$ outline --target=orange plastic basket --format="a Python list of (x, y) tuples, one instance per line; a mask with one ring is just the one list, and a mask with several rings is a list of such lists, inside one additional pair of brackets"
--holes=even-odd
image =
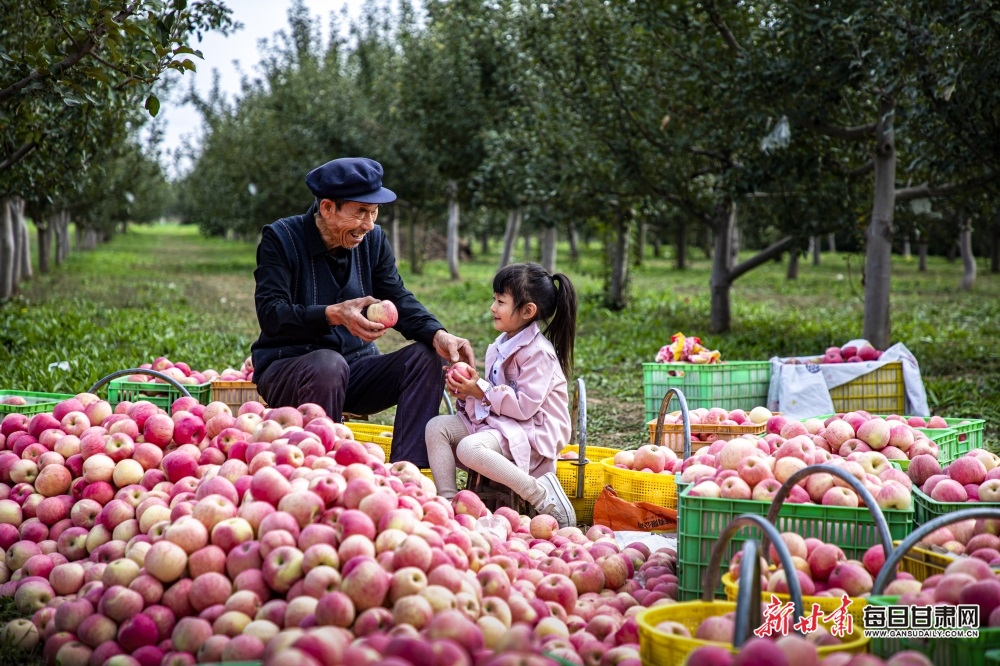
[(211, 381), (211, 400), (226, 403), (235, 414), (245, 402), (256, 401), (266, 405), (265, 400), (258, 394), (255, 382), (245, 381)]

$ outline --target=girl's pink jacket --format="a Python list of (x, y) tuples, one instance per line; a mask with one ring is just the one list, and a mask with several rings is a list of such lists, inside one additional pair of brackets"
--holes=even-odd
[[(556, 469), (555, 462), (562, 447), (569, 443), (572, 429), (566, 376), (562, 370), (552, 344), (545, 338), (536, 322), (531, 324), (534, 333), (521, 345), (513, 350), (501, 366), (499, 382), (486, 393), (486, 399), (490, 405), (490, 412), (483, 420), (477, 421), (475, 413), (476, 401), (470, 399), (459, 405), (459, 413), (471, 434), (488, 431), (496, 435), (506, 456), (514, 461), (519, 468), (537, 478)], [(486, 349), (485, 370), (488, 375), (497, 357), (497, 340)]]

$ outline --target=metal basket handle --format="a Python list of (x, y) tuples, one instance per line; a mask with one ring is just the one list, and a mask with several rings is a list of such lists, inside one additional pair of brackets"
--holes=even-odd
[(130, 369), (118, 370), (100, 379), (89, 389), (88, 393), (95, 393), (101, 386), (118, 377), (135, 374), (139, 374), (153, 376), (163, 380), (178, 389), (184, 397), (192, 397), (187, 389), (175, 379), (161, 372), (150, 369), (132, 368)]
[[(863, 484), (854, 476), (839, 468), (824, 464), (808, 466), (792, 474), (778, 490), (767, 513), (767, 520), (775, 525), (782, 505), (790, 492), (792, 487), (804, 478), (816, 473), (828, 473), (847, 482), (858, 495), (873, 517), (882, 544), (885, 557), (887, 561), (893, 551), (893, 543), (885, 517), (873, 496)], [(768, 537), (766, 533), (762, 540), (762, 548), (767, 552), (768, 542)]]
[(890, 581), (890, 577), (895, 578), (895, 568), (901, 560), (923, 537), (940, 528), (956, 522), (973, 518), (985, 518), (1000, 519), (1000, 509), (984, 507), (965, 509), (937, 517), (914, 530), (891, 554), (886, 560), (874, 582), (872, 596), (880, 595)]
[(663, 432), (663, 423), (671, 397), (676, 395), (680, 404), (682, 416), (684, 445), (683, 455), (683, 459), (687, 459), (691, 454), (691, 430), (686, 399), (682, 391), (674, 386), (667, 389), (667, 390), (661, 402), (654, 433), (654, 444), (658, 445), (662, 442)]
[[(702, 590), (702, 601), (712, 602), (714, 598), (714, 591), (720, 578), (721, 561), (732, 538), (744, 527), (756, 526), (775, 543), (775, 547), (782, 565), (786, 572), (796, 571), (789, 550), (781, 539), (776, 527), (762, 516), (751, 514), (743, 514), (730, 521), (712, 549), (709, 564), (705, 572)], [(741, 566), (747, 566), (747, 545), (754, 543), (752, 550), (753, 577), (740, 575), (734, 631), (734, 647), (740, 647), (748, 639), (754, 628), (762, 625), (760, 578), (762, 574), (760, 567), (760, 558), (756, 549), (756, 541), (751, 539), (746, 542)], [(796, 617), (804, 617), (801, 586), (797, 575), (792, 576), (785, 574)], [(749, 609), (745, 608), (747, 603), (751, 604)]]
[(577, 411), (577, 436), (579, 447), (577, 461), (570, 463), (577, 466), (577, 486), (575, 498), (584, 498), (585, 476), (585, 468), (590, 462), (586, 457), (587, 424), (586, 401), (586, 390), (583, 378), (579, 376), (576, 383)]

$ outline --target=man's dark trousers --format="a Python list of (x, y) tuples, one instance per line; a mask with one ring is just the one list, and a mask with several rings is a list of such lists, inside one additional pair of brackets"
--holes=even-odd
[(319, 404), (334, 421), (340, 422), (344, 411), (359, 414), (372, 414), (397, 405), (390, 462), (408, 461), (422, 468), (429, 467), (425, 438), (425, 427), (428, 421), (439, 413), (444, 387), (443, 359), (431, 348), (424, 344), (416, 342), (389, 354), (377, 354), (362, 356), (349, 363), (340, 353), (330, 350), (318, 350), (298, 357), (275, 360), (257, 380), (258, 390), (270, 406), (298, 406), (305, 403)]

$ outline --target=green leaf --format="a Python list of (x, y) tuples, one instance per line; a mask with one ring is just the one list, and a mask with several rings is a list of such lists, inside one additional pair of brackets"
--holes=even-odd
[(145, 102), (144, 106), (150, 114), (151, 116), (155, 117), (158, 113), (160, 107), (160, 103), (158, 99), (155, 95), (150, 94), (147, 98)]

